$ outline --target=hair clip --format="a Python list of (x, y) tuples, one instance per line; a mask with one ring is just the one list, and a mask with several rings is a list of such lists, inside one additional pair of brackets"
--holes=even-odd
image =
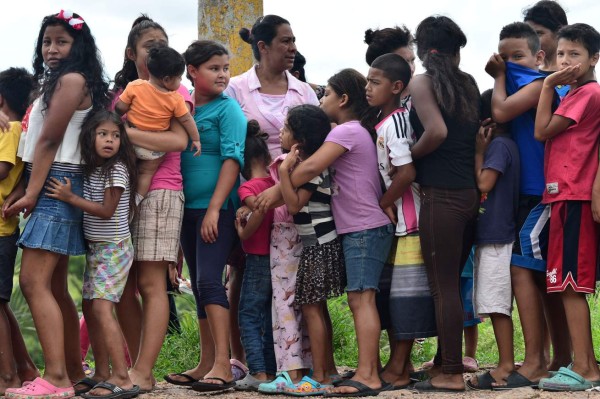
[(429, 52), (431, 54), (438, 54), (438, 50), (436, 49), (430, 49)]
[(73, 18), (73, 12), (69, 10), (61, 10), (56, 16), (56, 18), (61, 19), (68, 23), (73, 29), (77, 30), (81, 30), (85, 21), (80, 17), (76, 18)]

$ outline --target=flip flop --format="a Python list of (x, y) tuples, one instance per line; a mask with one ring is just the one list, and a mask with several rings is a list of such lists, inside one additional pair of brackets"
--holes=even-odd
[(322, 396), (327, 397), (356, 397), (373, 396), (377, 396), (380, 392), (383, 387), (378, 389), (374, 389), (358, 381), (349, 379), (345, 380), (337, 385), (338, 387), (342, 386), (346, 386), (356, 388), (357, 390), (356, 392), (342, 393), (331, 392), (327, 392)]
[(428, 371), (429, 370), (418, 370), (420, 371), (416, 371), (409, 373), (409, 377), (411, 381), (416, 382), (420, 382), (425, 381), (430, 378)]
[[(205, 377), (203, 381), (199, 381), (195, 382), (191, 386), (193, 390), (200, 392), (210, 392), (223, 391), (233, 387), (236, 385), (235, 381), (225, 381), (224, 379), (217, 377)], [(213, 380), (220, 381), (220, 384), (215, 384), (204, 382), (206, 380)]]
[[(190, 387), (194, 383), (199, 381), (201, 380), (197, 380), (191, 376), (182, 372), (183, 373), (174, 373), (167, 375), (163, 377), (165, 381), (171, 384), (181, 386), (186, 386)], [(185, 378), (188, 381), (181, 381), (171, 378), (171, 374), (173, 376), (177, 376)]]
[(419, 392), (438, 392), (453, 393), (464, 392), (466, 389), (455, 389), (439, 387), (434, 386), (431, 382), (431, 379), (416, 383), (413, 385), (413, 389)]
[(494, 387), (495, 380), (488, 370), (487, 372), (476, 375), (477, 379), (477, 383), (475, 384), (471, 382), (473, 380), (469, 379), (466, 382), (467, 387), (471, 390), (480, 391), (488, 390), (492, 390)]
[(492, 390), (497, 391), (509, 390), (526, 387), (537, 388), (539, 381), (535, 382), (528, 379), (521, 374), (517, 371), (512, 371), (506, 379), (506, 385), (498, 385), (492, 386)]
[[(75, 396), (80, 396), (80, 395), (88, 392), (94, 388), (98, 382), (88, 377), (84, 377), (84, 378), (74, 383), (73, 386), (75, 394)], [(82, 389), (76, 389), (74, 388), (78, 385), (83, 385), (86, 387)]]
[(102, 395), (93, 395), (89, 393), (81, 394), (80, 396), (85, 399), (128, 399), (133, 398), (139, 395), (140, 391), (139, 386), (135, 385), (129, 389), (125, 389), (118, 386), (108, 382), (104, 381), (96, 384), (94, 388), (102, 388), (110, 391), (111, 393), (106, 394)]

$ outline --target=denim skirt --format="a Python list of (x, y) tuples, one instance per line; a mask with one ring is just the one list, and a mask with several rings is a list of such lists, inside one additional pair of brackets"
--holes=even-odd
[[(18, 242), (18, 246), (34, 249), (42, 249), (64, 255), (84, 255), (86, 251), (82, 225), (83, 211), (64, 202), (48, 197), (45, 187), (40, 194), (36, 206), (30, 216)], [(67, 176), (71, 181), (72, 192), (79, 196), (83, 196), (83, 173), (61, 171), (51, 168), (48, 174), (48, 178), (53, 177), (64, 183)], [(29, 181), (30, 172), (26, 172), (26, 177)]]

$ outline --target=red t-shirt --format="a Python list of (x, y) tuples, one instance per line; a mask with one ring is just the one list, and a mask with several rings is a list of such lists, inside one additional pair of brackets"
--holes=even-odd
[[(245, 253), (256, 255), (269, 255), (270, 251), (270, 233), (273, 222), (274, 214), (274, 210), (269, 210), (265, 216), (261, 224), (252, 236), (247, 239), (242, 241), (242, 247)], [(274, 180), (270, 177), (258, 178), (254, 178), (242, 184), (238, 190), (238, 194), (242, 203), (250, 196), (256, 196), (265, 190), (275, 185)]]
[(546, 188), (543, 195), (543, 203), (571, 200), (582, 200), (589, 201), (592, 197), (592, 188), (599, 162), (600, 114), (600, 86), (597, 82), (592, 81), (569, 92), (564, 98), (554, 114), (573, 120), (573, 124), (553, 138), (546, 141), (545, 154), (545, 172)]

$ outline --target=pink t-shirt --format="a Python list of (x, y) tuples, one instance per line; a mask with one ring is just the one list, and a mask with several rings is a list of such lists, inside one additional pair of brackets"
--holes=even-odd
[(377, 228), (391, 223), (390, 220), (379, 206), (379, 201), (382, 195), (378, 167), (376, 148), (368, 131), (357, 121), (350, 121), (335, 127), (328, 135), (325, 141), (335, 143), (345, 148), (346, 152), (333, 162), (330, 168), (332, 179), (332, 210), (338, 234), (342, 234)]
[[(258, 122), (262, 130), (268, 134), (267, 144), (272, 158), (276, 158), (281, 152), (279, 137), (279, 132), (282, 127), (289, 110), (295, 106), (303, 104), (320, 105), (313, 88), (306, 83), (302, 82), (286, 71), (288, 82), (288, 92), (283, 96), (262, 95), (259, 90), (261, 86), (254, 67), (246, 72), (232, 78), (225, 92), (228, 96), (234, 98), (240, 105), (247, 119), (253, 119)], [(281, 108), (278, 112), (274, 112), (273, 106), (280, 106)]]
[[(150, 186), (149, 191), (160, 189), (179, 191), (183, 189), (183, 182), (180, 167), (180, 153), (178, 152), (167, 153), (163, 161), (154, 175)], [(186, 87), (181, 85), (178, 90), (178, 91), (183, 97), (185, 101), (190, 107), (191, 111), (194, 109), (194, 102)], [(114, 110), (116, 102), (117, 102), (122, 91), (121, 89), (119, 92), (115, 93), (111, 106), (111, 110)]]
[[(270, 239), (271, 227), (273, 223), (274, 211), (270, 209), (266, 214), (261, 224), (252, 236), (247, 239), (242, 241), (242, 247), (245, 253), (256, 255), (268, 255), (270, 252)], [(275, 185), (274, 180), (270, 177), (266, 177), (264, 178), (255, 178), (245, 182), (238, 188), (238, 194), (242, 203), (247, 197), (256, 196), (265, 190)]]
[(592, 188), (599, 162), (600, 116), (600, 85), (594, 81), (583, 85), (571, 91), (564, 97), (555, 113), (575, 122), (565, 130), (546, 142), (545, 153), (545, 174), (546, 188), (543, 194), (543, 203), (549, 203), (557, 201), (576, 200), (590, 201), (592, 197)]

